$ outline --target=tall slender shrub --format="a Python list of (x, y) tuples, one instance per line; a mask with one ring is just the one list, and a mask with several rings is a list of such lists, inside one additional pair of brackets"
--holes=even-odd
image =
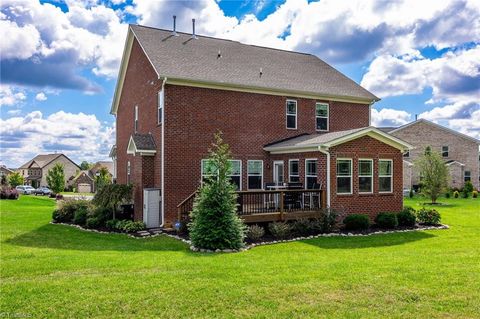
[(192, 214), (192, 221), (189, 225), (190, 237), (193, 245), (198, 248), (209, 249), (213, 250), (220, 249), (238, 249), (244, 246), (244, 241), (246, 230), (244, 223), (237, 215), (237, 195), (235, 192), (235, 187), (231, 182), (229, 177), (231, 170), (231, 165), (229, 161), (231, 158), (231, 152), (228, 144), (224, 143), (220, 132), (215, 135), (215, 141), (212, 146), (208, 160), (209, 177), (203, 182), (195, 199)]
[(427, 147), (422, 157), (417, 160), (416, 164), (419, 168), (422, 179), (422, 184), (421, 193), (425, 196), (431, 199), (431, 203), (435, 204), (440, 194), (446, 190), (448, 177), (448, 170), (440, 154), (432, 150), (431, 147)]

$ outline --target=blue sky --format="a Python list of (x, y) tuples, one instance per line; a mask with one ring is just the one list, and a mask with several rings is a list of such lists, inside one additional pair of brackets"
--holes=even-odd
[(411, 121), (417, 115), (480, 139), (480, 2), (471, 0), (433, 1), (338, 1), (330, 0), (310, 1), (302, 0), (272, 1), (266, 0), (244, 1), (205, 0), (193, 1), (108, 0), (61, 1), (3, 0), (0, 5), (0, 23), (4, 39), (0, 42), (1, 56), (0, 113), (0, 163), (12, 167), (19, 166), (38, 153), (64, 152), (77, 162), (107, 159), (110, 146), (114, 143), (115, 130), (114, 119), (109, 112), (128, 23), (134, 23), (163, 28), (171, 28), (173, 14), (177, 15), (177, 24), (180, 31), (191, 32), (191, 18), (197, 18), (197, 33), (206, 35), (232, 39), (241, 42), (315, 54), (381, 98), (372, 111), (373, 124), (380, 126), (398, 126)]

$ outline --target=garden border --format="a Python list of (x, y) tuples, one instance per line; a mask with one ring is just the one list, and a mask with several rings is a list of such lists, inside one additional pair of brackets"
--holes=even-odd
[(147, 230), (145, 230), (134, 233), (110, 232), (93, 229), (88, 229), (78, 225), (66, 223), (58, 223), (51, 221), (49, 224), (70, 226), (84, 231), (105, 234), (116, 234), (125, 235), (129, 237), (137, 239), (148, 238), (153, 238), (162, 235), (179, 240), (190, 245), (189, 249), (194, 252), (215, 253), (232, 253), (246, 251), (258, 246), (262, 246), (283, 243), (326, 237), (363, 237), (375, 235), (411, 232), (415, 231), (434, 230), (448, 229), (450, 228), (447, 224), (442, 224), (434, 226), (422, 226), (413, 229), (393, 230), (378, 231), (367, 233), (350, 233), (352, 232), (345, 233), (335, 232), (301, 237), (297, 237), (290, 239), (252, 243), (238, 250), (228, 249), (221, 250), (219, 249), (215, 250), (203, 249), (198, 248), (191, 245), (191, 241), (170, 233), (160, 230), (154, 230), (153, 234)]

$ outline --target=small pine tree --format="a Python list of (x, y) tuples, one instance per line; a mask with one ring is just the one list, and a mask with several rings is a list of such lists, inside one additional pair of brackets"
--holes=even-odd
[(470, 194), (471, 193), (472, 193), (474, 189), (473, 185), (471, 181), (466, 181), (462, 191), (463, 198), (468, 198)]
[(64, 166), (60, 163), (56, 163), (52, 169), (48, 170), (46, 178), (48, 186), (53, 192), (58, 194), (58, 193), (62, 192), (65, 188), (65, 183)]
[(195, 199), (192, 214), (192, 221), (189, 225), (190, 237), (193, 245), (198, 248), (209, 249), (213, 250), (220, 249), (238, 249), (243, 247), (246, 230), (245, 225), (237, 214), (237, 195), (235, 192), (235, 187), (230, 181), (229, 175), (231, 170), (230, 160), (231, 156), (229, 145), (224, 143), (220, 133), (217, 133), (209, 157), (209, 166), (215, 174), (200, 186), (198, 195)]
[(20, 174), (19, 172), (14, 172), (8, 176), (8, 185), (9, 183), (10, 187), (15, 188), (16, 186), (23, 185), (24, 183), (24, 179)]
[(419, 167), (420, 173), (422, 177), (422, 182), (421, 193), (425, 196), (430, 198), (432, 203), (434, 204), (440, 195), (446, 190), (448, 177), (448, 170), (439, 153), (432, 151), (431, 147), (427, 147), (422, 157), (419, 158), (416, 162), (417, 167)]

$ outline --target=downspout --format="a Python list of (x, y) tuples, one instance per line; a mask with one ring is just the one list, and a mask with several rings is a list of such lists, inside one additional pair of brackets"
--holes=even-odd
[(164, 117), (165, 111), (165, 93), (164, 89), (166, 81), (167, 81), (167, 77), (164, 77), (162, 84), (163, 99), (162, 114), (161, 113), (162, 119), (162, 125), (161, 130), (162, 134), (161, 139), (161, 204), (162, 218), (162, 222), (160, 226), (158, 227), (163, 227), (164, 223), (165, 207), (165, 198), (164, 194), (165, 194), (164, 186), (165, 186), (164, 180), (165, 166), (165, 153), (164, 155), (165, 147), (165, 136), (164, 138), (165, 130), (165, 115)]
[(322, 146), (319, 146), (318, 151), (326, 155), (327, 161), (327, 178), (326, 185), (327, 183), (326, 191), (327, 203), (327, 207), (330, 207), (331, 205), (331, 193), (330, 188), (331, 184), (330, 179), (331, 181), (331, 172), (330, 168), (331, 164), (330, 158), (330, 154), (328, 150), (328, 148), (322, 149)]

